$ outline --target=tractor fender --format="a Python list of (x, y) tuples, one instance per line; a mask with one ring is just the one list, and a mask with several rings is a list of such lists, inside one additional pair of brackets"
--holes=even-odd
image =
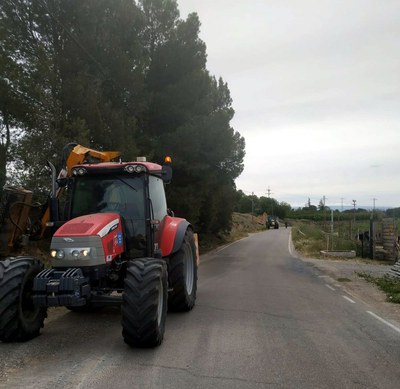
[(174, 253), (178, 251), (182, 246), (185, 234), (188, 228), (191, 228), (191, 224), (185, 219), (181, 218), (167, 216), (164, 220), (164, 224), (162, 233), (161, 246), (162, 256), (164, 257)]

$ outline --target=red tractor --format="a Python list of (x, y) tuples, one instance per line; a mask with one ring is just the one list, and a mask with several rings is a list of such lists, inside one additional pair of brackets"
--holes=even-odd
[[(142, 157), (135, 162), (114, 162), (84, 163), (67, 168), (68, 172), (56, 178), (53, 167), (53, 187), (50, 202), (50, 221), (46, 224), (54, 227), (50, 250), (51, 268), (44, 268), (40, 261), (32, 257), (10, 257), (0, 262), (0, 339), (4, 342), (28, 340), (38, 335), (47, 315), (47, 307), (64, 306), (73, 311), (88, 311), (112, 304), (122, 305), (122, 333), (125, 343), (135, 347), (153, 347), (159, 345), (163, 339), (167, 310), (188, 311), (194, 307), (196, 298), (198, 254), (195, 237), (191, 224), (184, 219), (175, 217), (167, 207), (164, 186), (172, 177), (171, 166), (147, 162)], [(64, 222), (60, 220), (58, 198), (56, 194), (62, 189), (66, 195)]]

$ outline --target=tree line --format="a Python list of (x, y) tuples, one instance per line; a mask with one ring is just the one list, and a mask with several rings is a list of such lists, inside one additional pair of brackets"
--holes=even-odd
[(229, 88), (222, 78), (217, 79), (207, 71), (206, 44), (199, 38), (200, 20), (195, 12), (182, 20), (176, 0), (70, 0), (3, 0), (0, 4), (0, 126), (1, 135), (0, 156), (0, 189), (6, 184), (18, 184), (41, 193), (48, 189), (49, 177), (45, 168), (46, 160), (59, 161), (64, 144), (74, 141), (93, 149), (121, 151), (125, 161), (143, 155), (156, 162), (161, 162), (166, 154), (173, 157), (174, 179), (167, 191), (169, 205), (177, 216), (186, 216), (201, 233), (212, 233), (229, 229), (237, 194), (234, 181), (242, 172), (245, 149), (245, 139), (229, 125), (234, 113)]
[(283, 202), (278, 202), (275, 198), (267, 197), (263, 196), (259, 197), (253, 194), (251, 195), (246, 195), (242, 190), (238, 190), (236, 193), (235, 211), (241, 213), (251, 213), (256, 215), (260, 215), (265, 213), (269, 215), (275, 216), (282, 219), (286, 218), (288, 214), (292, 209), (289, 203)]
[(380, 210), (371, 211), (361, 208), (352, 209), (341, 211), (332, 209), (326, 205), (324, 199), (321, 199), (318, 206), (312, 205), (309, 199), (305, 206), (295, 208), (286, 202), (280, 202), (273, 198), (263, 196), (259, 197), (253, 194), (247, 196), (241, 189), (236, 192), (235, 206), (234, 211), (241, 213), (250, 213), (256, 215), (260, 215), (265, 213), (283, 219), (303, 219), (315, 221), (330, 221), (332, 211), (336, 220), (359, 220), (369, 220), (372, 218), (375, 220), (380, 220), (385, 217), (400, 218), (400, 208), (387, 209), (386, 211)]

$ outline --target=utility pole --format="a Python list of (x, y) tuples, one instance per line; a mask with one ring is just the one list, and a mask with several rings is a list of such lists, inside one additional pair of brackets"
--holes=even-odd
[(370, 259), (374, 259), (374, 215), (376, 198), (373, 198), (373, 208), (371, 217), (370, 221), (369, 238), (369, 255)]
[(331, 209), (331, 250), (333, 250), (333, 245), (334, 229), (334, 216), (333, 209)]
[(353, 229), (355, 226), (355, 214), (356, 200), (353, 199), (352, 201), (353, 205), (353, 227), (351, 229), (351, 239), (353, 234)]
[(343, 214), (343, 207), (344, 199), (345, 198), (341, 197), (341, 213), (340, 213), (339, 212), (338, 219), (338, 235), (340, 238), (341, 230), (341, 214), (342, 212)]
[(252, 192), (252, 196), (251, 200), (252, 206), (252, 213), (251, 211), (252, 216), (252, 220), (253, 222), (254, 207), (254, 192)]
[(373, 206), (372, 215), (372, 219), (374, 219), (375, 208), (375, 204), (377, 199), (375, 198), (371, 199), (373, 200)]
[[(273, 194), (269, 186), (268, 187), (267, 191), (268, 199), (270, 200), (270, 195)], [(271, 216), (273, 216), (273, 202), (271, 201), (268, 202), (270, 202), (271, 210)]]

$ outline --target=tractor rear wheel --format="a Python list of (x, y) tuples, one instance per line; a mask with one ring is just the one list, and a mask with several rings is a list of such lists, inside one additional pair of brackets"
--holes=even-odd
[(191, 230), (187, 230), (180, 250), (170, 256), (168, 277), (169, 275), (169, 287), (171, 291), (169, 295), (169, 309), (172, 311), (189, 311), (194, 307), (196, 298), (197, 288), (197, 268), (196, 249), (193, 232)]
[(168, 301), (167, 268), (165, 261), (152, 259), (141, 259), (132, 261), (128, 265), (124, 285), (124, 289), (122, 307), (122, 334), (125, 342), (131, 346), (136, 347), (154, 347), (160, 345), (163, 339), (165, 328)]
[(40, 330), (43, 326), (44, 320), (47, 316), (47, 309), (43, 307), (34, 306), (32, 297), (33, 281), (36, 275), (43, 269), (43, 265), (36, 259), (31, 257), (17, 257), (16, 259), (0, 261), (0, 340), (4, 342), (21, 341), (25, 341), (33, 338), (39, 335)]

